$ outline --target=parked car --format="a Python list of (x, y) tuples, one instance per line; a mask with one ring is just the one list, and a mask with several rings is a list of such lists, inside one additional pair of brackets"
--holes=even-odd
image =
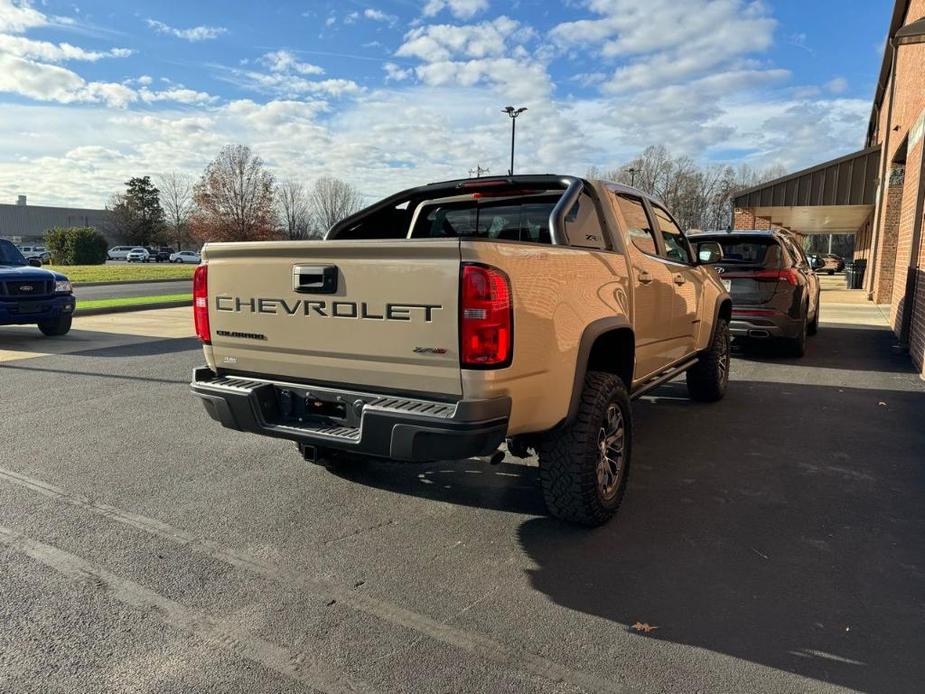
[(826, 263), (825, 259), (820, 255), (818, 254), (808, 254), (807, 258), (811, 268), (815, 271), (823, 269), (825, 267)]
[(749, 231), (742, 232), (699, 234), (691, 238), (699, 253), (705, 254), (704, 243), (719, 244), (722, 249), (722, 258), (713, 266), (732, 296), (733, 305), (730, 329), (733, 336), (761, 339), (780, 339), (790, 355), (800, 357), (804, 355), (808, 335), (816, 334), (820, 313), (820, 287), (818, 278), (801, 248), (787, 234), (775, 231)]
[(65, 275), (41, 268), (41, 262), (37, 257), (27, 258), (9, 241), (0, 239), (0, 325), (15, 325), (36, 324), (44, 335), (60, 336), (69, 332), (75, 304), (71, 284)]
[(150, 259), (156, 262), (169, 262), (171, 257), (175, 251), (169, 247), (157, 247), (149, 250), (151, 257)]
[(144, 247), (134, 247), (127, 253), (126, 258), (127, 262), (148, 262), (151, 256), (150, 251)]
[(107, 258), (110, 260), (126, 260), (128, 255), (135, 247), (133, 246), (116, 246), (107, 250)]
[(195, 251), (180, 251), (172, 254), (169, 259), (171, 263), (186, 263), (199, 264), (201, 261), (200, 253)]
[(840, 256), (833, 254), (826, 254), (822, 256), (824, 263), (822, 270), (829, 275), (833, 275), (837, 272), (841, 272), (845, 270), (845, 260)]
[(20, 246), (19, 249), (23, 256), (28, 260), (34, 258), (36, 258), (40, 260), (42, 264), (46, 264), (50, 262), (50, 253), (45, 246)]
[(531, 448), (538, 452), (542, 493), (552, 515), (583, 525), (600, 525), (614, 514), (624, 494), (630, 458), (632, 419), (630, 400), (684, 373), (692, 400), (721, 400), (728, 383), (730, 298), (715, 272), (698, 261), (681, 229), (659, 201), (631, 187), (570, 177), (538, 175), (459, 180), (422, 186), (392, 196), (336, 224), (322, 241), (207, 244), (193, 282), (195, 331), (203, 343), (206, 366), (195, 369), (192, 388), (212, 417), (226, 427), (295, 441), (306, 460), (347, 465), (362, 455), (421, 462), (481, 456), (498, 461), (505, 439), (512, 454), (526, 458)]

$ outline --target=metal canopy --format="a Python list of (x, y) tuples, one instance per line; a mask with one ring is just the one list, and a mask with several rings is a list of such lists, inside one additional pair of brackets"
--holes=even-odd
[(735, 208), (748, 210), (756, 217), (770, 220), (772, 224), (786, 227), (804, 234), (855, 233), (873, 211), (876, 197), (881, 149), (878, 145), (742, 191), (734, 199)]

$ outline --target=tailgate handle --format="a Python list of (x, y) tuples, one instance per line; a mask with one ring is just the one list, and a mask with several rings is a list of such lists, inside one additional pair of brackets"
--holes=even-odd
[(334, 265), (312, 266), (296, 265), (292, 270), (293, 290), (300, 293), (333, 294), (337, 291), (338, 268)]

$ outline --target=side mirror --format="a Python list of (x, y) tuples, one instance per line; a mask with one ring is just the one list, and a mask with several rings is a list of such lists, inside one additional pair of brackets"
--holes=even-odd
[(723, 253), (721, 245), (717, 242), (713, 241), (705, 241), (696, 244), (697, 254), (698, 260), (700, 264), (711, 264), (720, 262), (723, 258)]
[(41, 258), (31, 257), (27, 259), (28, 264), (33, 267), (37, 267), (42, 268), (42, 263)]

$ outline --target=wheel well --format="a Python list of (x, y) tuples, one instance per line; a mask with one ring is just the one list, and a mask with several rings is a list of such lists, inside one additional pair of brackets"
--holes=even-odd
[(587, 371), (600, 371), (614, 374), (620, 377), (627, 388), (631, 387), (633, 378), (635, 359), (635, 340), (632, 330), (628, 328), (618, 328), (599, 335), (592, 346), (587, 363)]
[(719, 311), (719, 317), (728, 321), (731, 321), (732, 313), (732, 302), (727, 300), (722, 302)]

